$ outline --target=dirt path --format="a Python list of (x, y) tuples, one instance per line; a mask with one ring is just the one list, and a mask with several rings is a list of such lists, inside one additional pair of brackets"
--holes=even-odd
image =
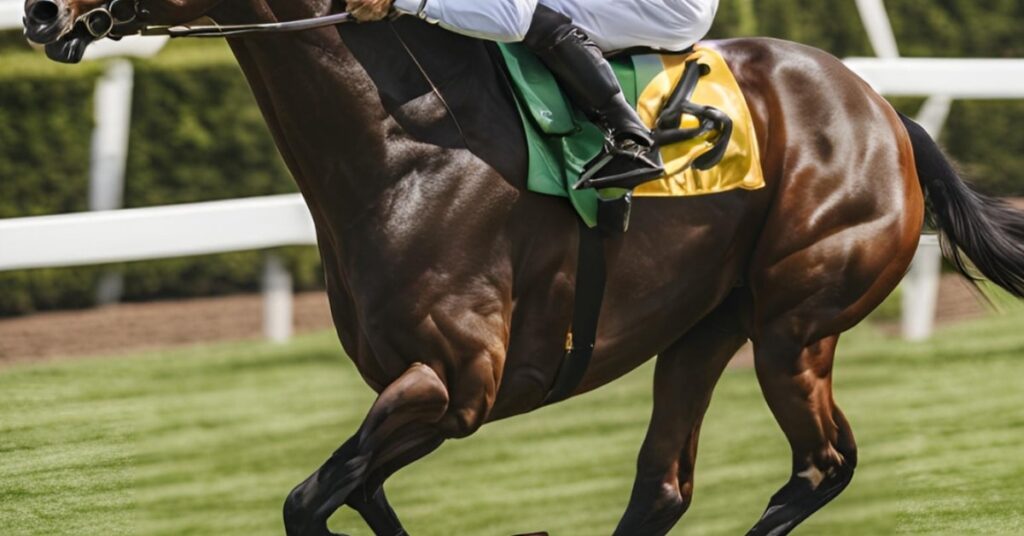
[[(118, 305), (89, 310), (47, 313), (0, 321), (0, 364), (5, 362), (94, 355), (112, 355), (135, 352), (139, 350), (181, 346), (199, 343), (256, 339), (262, 337), (262, 303), (260, 295), (241, 295), (237, 296)], [(294, 305), (296, 333), (330, 329), (331, 321), (325, 294), (318, 292), (297, 294)]]
[[(200, 343), (257, 339), (261, 338), (262, 306), (260, 295), (238, 296), (119, 305), (89, 310), (38, 314), (20, 318), (0, 320), (0, 363), (70, 357), (133, 353), (140, 350), (177, 347)], [(940, 325), (979, 317), (985, 314), (985, 308), (973, 289), (960, 277), (949, 275), (943, 278), (938, 307), (938, 321)], [(295, 301), (295, 330), (299, 333), (330, 329), (332, 325), (324, 293), (314, 292), (298, 294)], [(736, 363), (750, 363), (752, 358), (748, 349), (736, 359)]]

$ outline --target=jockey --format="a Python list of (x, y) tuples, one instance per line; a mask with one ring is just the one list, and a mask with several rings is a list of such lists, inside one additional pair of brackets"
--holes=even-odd
[(571, 99), (604, 131), (608, 140), (603, 154), (589, 164), (585, 174), (596, 187), (631, 187), (663, 175), (663, 166), (650, 131), (624, 97), (618, 82), (603, 54), (635, 47), (646, 47), (679, 52), (693, 45), (708, 32), (720, 0), (348, 0), (348, 9), (359, 21), (381, 20), (392, 10), (418, 16), (460, 34), (500, 42), (523, 42), (547, 65)]

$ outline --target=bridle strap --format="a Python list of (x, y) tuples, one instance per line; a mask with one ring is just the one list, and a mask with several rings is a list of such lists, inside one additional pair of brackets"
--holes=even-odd
[(316, 29), (357, 21), (348, 11), (335, 14), (284, 22), (251, 24), (190, 26), (185, 25), (169, 26), (144, 26), (137, 34), (147, 36), (169, 36), (173, 38), (185, 37), (210, 38), (231, 37), (262, 33), (279, 33), (301, 31)]

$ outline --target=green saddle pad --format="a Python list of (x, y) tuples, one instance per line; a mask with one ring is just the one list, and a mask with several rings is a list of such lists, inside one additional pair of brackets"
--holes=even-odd
[[(599, 193), (591, 189), (578, 191), (571, 188), (582, 174), (584, 166), (600, 153), (604, 140), (603, 133), (581, 113), (574, 109), (554, 77), (541, 61), (524, 44), (498, 44), (507, 66), (526, 136), (529, 154), (528, 189), (537, 193), (568, 198), (585, 223), (592, 228), (596, 225), (598, 197)], [(640, 88), (645, 88), (663, 69), (663, 64), (657, 55), (638, 55), (613, 59), (611, 63), (623, 89), (626, 99), (635, 106)]]

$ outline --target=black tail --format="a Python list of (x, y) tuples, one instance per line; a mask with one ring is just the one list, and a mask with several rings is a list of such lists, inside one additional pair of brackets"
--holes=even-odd
[(1016, 210), (999, 200), (974, 191), (959, 176), (938, 146), (920, 125), (901, 114), (901, 118), (909, 133), (915, 154), (917, 171), (928, 200), (931, 221), (940, 232), (946, 256), (954, 262), (958, 271), (972, 278), (967, 260), (987, 278), (1018, 297), (1024, 298), (1024, 212)]

